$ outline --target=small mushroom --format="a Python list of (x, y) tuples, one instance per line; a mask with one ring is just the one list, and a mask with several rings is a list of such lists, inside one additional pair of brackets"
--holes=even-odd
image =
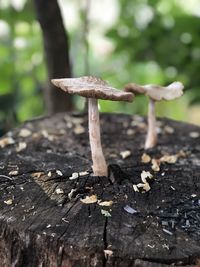
[(146, 85), (142, 86), (132, 83), (126, 85), (124, 89), (125, 92), (130, 92), (138, 94), (143, 94), (149, 97), (148, 116), (148, 131), (145, 144), (145, 149), (147, 149), (151, 148), (155, 146), (157, 142), (156, 122), (155, 111), (155, 103), (156, 101), (167, 100), (172, 100), (179, 97), (183, 94), (183, 90), (184, 86), (181, 82), (174, 82), (169, 85), (170, 86), (164, 87), (156, 85)]
[(109, 86), (106, 82), (99, 78), (91, 76), (83, 76), (85, 77), (76, 78), (54, 79), (52, 81), (53, 84), (66, 92), (70, 94), (76, 94), (84, 97), (89, 98), (88, 110), (89, 116), (89, 135), (91, 150), (93, 164), (92, 169), (93, 167), (93, 172), (95, 176), (107, 176), (108, 174), (107, 165), (103, 153), (101, 144), (100, 129), (99, 116), (98, 103), (98, 99), (110, 100), (117, 101), (126, 101), (131, 102), (133, 99), (133, 94), (121, 91)]

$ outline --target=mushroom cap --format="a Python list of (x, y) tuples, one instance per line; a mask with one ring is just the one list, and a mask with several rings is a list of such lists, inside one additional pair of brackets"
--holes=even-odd
[(174, 82), (172, 83), (166, 87), (159, 86), (157, 85), (153, 85), (151, 84), (142, 86), (135, 84), (132, 83), (125, 86), (124, 91), (129, 92), (137, 93), (141, 94), (145, 94), (145, 95), (150, 97), (151, 99), (155, 101), (166, 100), (172, 100), (181, 96), (182, 96), (184, 87), (182, 83), (180, 82)]
[(134, 97), (133, 93), (129, 92), (126, 92), (118, 90), (110, 86), (109, 85), (108, 83), (101, 79), (93, 76), (82, 76), (84, 77), (76, 78), (69, 78), (55, 79), (51, 80), (54, 85), (69, 93), (70, 94), (76, 94), (84, 97), (108, 100), (119, 101), (123, 101), (132, 102)]

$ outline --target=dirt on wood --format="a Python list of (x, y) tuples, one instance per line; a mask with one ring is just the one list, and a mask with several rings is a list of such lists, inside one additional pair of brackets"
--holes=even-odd
[(41, 266), (46, 267), (111, 266), (134, 267), (194, 266), (200, 255), (200, 128), (192, 125), (165, 119), (158, 120), (158, 144), (156, 148), (144, 151), (145, 138), (147, 125), (145, 119), (139, 116), (101, 114), (102, 145), (109, 168), (109, 177), (92, 177), (91, 156), (88, 135), (87, 116), (78, 114), (59, 114), (54, 116), (29, 121), (19, 128), (0, 139), (0, 266), (31, 267)]

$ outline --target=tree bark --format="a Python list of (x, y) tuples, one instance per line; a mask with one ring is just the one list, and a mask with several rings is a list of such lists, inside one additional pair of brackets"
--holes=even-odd
[(72, 96), (66, 94), (52, 85), (50, 81), (52, 78), (56, 78), (71, 77), (71, 67), (69, 53), (69, 42), (67, 34), (64, 27), (60, 10), (58, 4), (56, 0), (51, 1), (39, 0), (34, 0), (34, 3), (37, 16), (39, 22), (41, 27), (44, 43), (44, 49), (48, 74), (48, 85), (45, 89), (44, 95), (47, 111), (50, 114), (63, 111), (68, 111), (73, 109)]
[[(150, 267), (193, 266), (200, 257), (200, 184), (199, 180), (200, 170), (200, 144), (199, 140), (200, 128), (193, 125), (167, 120), (158, 120), (160, 127), (158, 145), (154, 148), (147, 151), (152, 158), (160, 159), (164, 154), (177, 155), (177, 161), (173, 163), (161, 162), (159, 171), (153, 171), (151, 162), (144, 163), (140, 160), (144, 152), (144, 142), (146, 135), (146, 121), (141, 117), (123, 115), (119, 114), (115, 115), (101, 114), (102, 144), (105, 155), (108, 160), (110, 174), (109, 178), (93, 176), (91, 168), (92, 163), (88, 135), (87, 116), (60, 113), (50, 117), (27, 122), (20, 128), (8, 133), (7, 140), (0, 139), (0, 145), (6, 146), (0, 149), (0, 267), (116, 267)], [(135, 192), (132, 185), (141, 183), (141, 174), (144, 170), (151, 172), (153, 178), (149, 180), (150, 188), (149, 192)], [(95, 194), (99, 202), (86, 204), (80, 200)], [(123, 150), (129, 150), (132, 154), (123, 160), (120, 154)], [(105, 201), (113, 201), (110, 206), (102, 205)], [(78, 173), (78, 177), (71, 174)], [(11, 136), (13, 140), (9, 143)]]

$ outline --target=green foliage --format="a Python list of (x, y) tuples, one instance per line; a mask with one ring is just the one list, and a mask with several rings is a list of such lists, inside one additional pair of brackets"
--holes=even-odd
[(43, 112), (43, 107), (41, 85), (41, 81), (45, 79), (46, 74), (42, 56), (42, 42), (39, 27), (35, 20), (35, 17), (31, 1), (27, 1), (23, 9), (18, 11), (10, 5), (1, 9), (1, 20), (0, 22), (6, 33), (0, 35), (0, 69), (1, 73), (0, 102), (1, 115), (0, 118), (0, 134), (18, 122), (23, 121), (33, 116), (37, 116)]

